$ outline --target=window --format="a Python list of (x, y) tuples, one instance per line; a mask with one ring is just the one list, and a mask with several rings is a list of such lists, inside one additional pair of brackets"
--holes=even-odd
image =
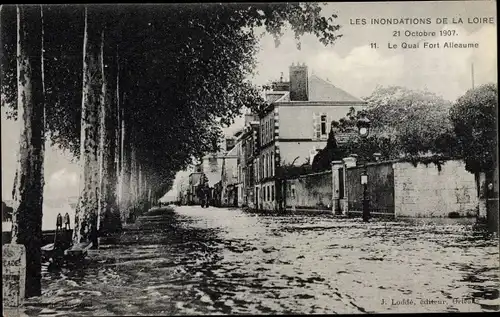
[(261, 161), (260, 164), (260, 177), (261, 179), (265, 177), (265, 157), (263, 156)]
[(266, 166), (265, 167), (265, 177), (268, 177), (270, 172), (269, 169), (269, 155), (267, 154), (264, 156), (266, 157), (265, 162)]
[(272, 135), (271, 131), (272, 133), (271, 121), (272, 120), (268, 119), (268, 141), (272, 140), (271, 139), (271, 133)]
[(268, 154), (264, 154), (264, 177), (267, 177), (267, 175), (269, 172), (267, 166), (268, 168), (268, 165), (267, 160), (269, 159), (267, 155)]
[(267, 200), (271, 200), (270, 197), (270, 186), (268, 186), (266, 187), (267, 195)]
[(268, 126), (269, 126), (268, 130), (269, 128), (268, 135), (269, 133), (268, 137), (268, 141), (272, 140), (271, 139), (272, 132), (271, 121), (269, 117), (268, 122)]
[(321, 137), (321, 131), (320, 120), (320, 116), (318, 113), (314, 113), (313, 116), (313, 139), (320, 139)]
[(271, 134), (270, 139), (273, 140), (274, 140), (275, 134), (274, 120), (275, 119), (271, 117), (270, 121), (271, 129)]
[(264, 131), (263, 144), (267, 143), (267, 121), (268, 120), (264, 121)]
[(271, 185), (271, 201), (274, 201), (275, 197), (273, 196), (275, 195), (274, 192), (274, 185)]
[(292, 184), (291, 187), (291, 195), (292, 199), (293, 199), (297, 198), (295, 196), (295, 184)]
[(259, 159), (257, 158), (255, 162), (254, 176), (256, 180), (259, 180)]
[(275, 169), (274, 154), (275, 153), (271, 152), (271, 160), (270, 164), (271, 176), (274, 176), (275, 174)]
[(268, 166), (269, 172), (269, 176), (273, 176), (273, 158), (274, 156), (272, 152), (271, 151), (269, 158)]
[(264, 143), (268, 143), (266, 142), (269, 141), (269, 122), (270, 121), (266, 120), (266, 136), (264, 138)]
[(321, 135), (323, 136), (327, 135), (327, 117), (324, 113), (322, 116), (321, 114), (321, 121), (320, 119), (321, 125)]

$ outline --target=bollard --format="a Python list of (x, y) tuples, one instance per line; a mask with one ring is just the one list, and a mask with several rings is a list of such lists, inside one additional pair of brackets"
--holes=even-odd
[(24, 245), (18, 244), (6, 244), (2, 246), (2, 264), (3, 272), (2, 276), (3, 298), (3, 307), (19, 307), (23, 302), (25, 295), (26, 267), (26, 250)]

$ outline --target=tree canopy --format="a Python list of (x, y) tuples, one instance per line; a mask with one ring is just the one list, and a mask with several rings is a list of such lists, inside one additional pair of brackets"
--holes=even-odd
[[(378, 151), (384, 159), (393, 159), (403, 157), (409, 158), (432, 154), (437, 154), (447, 156), (453, 155), (454, 144), (453, 128), (448, 113), (452, 103), (433, 93), (426, 91), (419, 91), (397, 86), (378, 87), (370, 96), (364, 99), (368, 102), (366, 113), (371, 122), (370, 133), (366, 140), (360, 141), (358, 136), (354, 132), (346, 146), (350, 153), (355, 153), (367, 157)], [(339, 131), (347, 131), (356, 132), (356, 124), (359, 114), (352, 108), (346, 116), (339, 121)]]
[[(244, 107), (257, 107), (262, 102), (258, 89), (246, 80), (255, 67), (255, 55), (258, 39), (253, 29), (261, 26), (276, 37), (277, 45), (285, 27), (292, 27), (299, 45), (301, 36), (306, 33), (315, 34), (324, 45), (333, 44), (339, 37), (339, 26), (334, 24), (336, 16), (324, 17), (321, 13), (321, 6), (316, 3), (280, 3), (276, 4), (207, 4), (157, 5), (89, 5), (101, 16), (104, 29), (105, 47), (104, 55), (118, 55), (120, 98), (128, 118), (139, 160), (154, 173), (164, 188), (170, 186), (175, 172), (191, 163), (192, 157), (198, 157), (211, 150), (215, 140), (221, 136), (220, 122), (228, 126)], [(44, 78), (46, 90), (46, 111), (48, 136), (54, 143), (78, 156), (80, 137), (84, 12), (84, 5), (43, 5), (44, 31)], [(10, 106), (10, 113), (15, 117), (16, 80), (15, 63), (15, 6), (5, 6), (2, 11), (2, 106)], [(111, 59), (107, 59), (106, 67), (110, 67)]]
[(465, 161), (467, 170), (472, 173), (487, 172), (493, 171), (495, 164), (495, 153), (497, 150), (497, 119), (498, 89), (496, 84), (485, 84), (474, 89), (470, 89), (461, 97), (456, 102), (450, 110), (450, 118), (453, 124), (454, 130), (457, 140), (457, 152)]

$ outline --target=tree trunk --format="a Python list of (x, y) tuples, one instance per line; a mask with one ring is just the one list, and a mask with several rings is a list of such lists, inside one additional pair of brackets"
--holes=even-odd
[(92, 242), (94, 248), (97, 247), (97, 237), (99, 170), (98, 154), (99, 142), (99, 110), (101, 106), (102, 85), (103, 77), (101, 65), (102, 61), (102, 52), (101, 48), (102, 38), (102, 24), (99, 18), (99, 12), (95, 9), (91, 7), (85, 7), (85, 14), (83, 80), (81, 127), (80, 172), (80, 186), (81, 190), (75, 214), (74, 243), (87, 242)]
[(17, 101), (20, 132), (18, 163), (14, 193), (15, 198), (12, 222), (12, 243), (23, 244), (26, 248), (26, 277), (25, 296), (28, 297), (41, 295), (41, 266), (43, 189), (44, 183), (43, 174), (44, 152), (44, 102), (42, 64), (42, 10), (40, 5), (17, 6), (17, 28), (18, 32), (17, 47), (17, 66), (18, 94)]
[(122, 223), (126, 221), (129, 215), (130, 195), (130, 151), (129, 130), (125, 120), (125, 109), (123, 109), (125, 104), (123, 99), (122, 104), (121, 138), (121, 149), (120, 186), (120, 210)]
[(122, 111), (121, 103), (122, 101), (120, 97), (121, 96), (120, 87), (120, 62), (118, 52), (118, 45), (116, 48), (116, 109), (115, 132), (115, 172), (117, 177), (116, 194), (118, 206), (120, 206), (121, 202), (121, 179), (122, 149), (122, 126)]
[(99, 223), (100, 233), (104, 234), (116, 232), (121, 229), (121, 222), (116, 201), (116, 170), (114, 165), (115, 161), (115, 141), (116, 97), (116, 71), (114, 57), (116, 56), (110, 47), (108, 38), (103, 35), (102, 52), (102, 62), (101, 67), (103, 75), (103, 88), (100, 113), (100, 139), (99, 150), (100, 172)]
[(130, 157), (131, 166), (130, 169), (130, 186), (129, 188), (131, 196), (130, 197), (130, 208), (129, 215), (131, 216), (129, 220), (133, 221), (133, 219), (137, 213), (138, 205), (138, 178), (137, 157), (137, 153), (132, 139)]

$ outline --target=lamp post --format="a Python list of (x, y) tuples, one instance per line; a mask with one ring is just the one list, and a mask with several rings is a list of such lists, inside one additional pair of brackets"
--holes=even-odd
[[(367, 162), (368, 160), (365, 154), (363, 169), (363, 172), (361, 176), (361, 183), (363, 186), (363, 212), (362, 217), (364, 222), (368, 222), (369, 218), (370, 218), (369, 203), (367, 192), (368, 179), (367, 170)], [(366, 140), (369, 134), (370, 120), (366, 116), (366, 112), (362, 111), (359, 118), (357, 122), (358, 131), (360, 136), (362, 140)]]

